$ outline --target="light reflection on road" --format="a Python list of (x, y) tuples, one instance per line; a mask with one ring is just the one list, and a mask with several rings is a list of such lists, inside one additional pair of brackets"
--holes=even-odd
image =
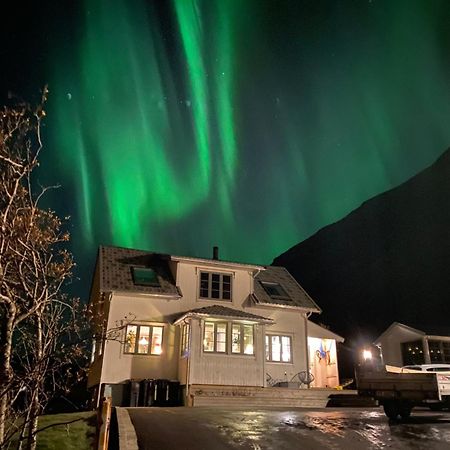
[(297, 448), (294, 443), (302, 444), (302, 448), (318, 449), (322, 448), (335, 449), (347, 448), (354, 449), (380, 449), (384, 448), (405, 449), (450, 449), (450, 417), (443, 413), (439, 415), (419, 411), (406, 422), (392, 422), (387, 419), (381, 409), (370, 410), (351, 408), (343, 408), (338, 410), (327, 409), (312, 411), (298, 409), (290, 411), (263, 410), (250, 412), (236, 411), (221, 413), (218, 419), (221, 423), (219, 427), (233, 443), (242, 448), (262, 449)]
[[(133, 408), (129, 410), (143, 449), (196, 450), (234, 449), (245, 450), (342, 450), (367, 450), (388, 448), (394, 450), (450, 450), (450, 412), (431, 412), (427, 410), (414, 410), (411, 418), (404, 422), (393, 422), (388, 420), (380, 408), (355, 408), (293, 409), (272, 408), (250, 411), (237, 408), (221, 408), (197, 407), (195, 408)], [(174, 429), (181, 441), (174, 437)]]

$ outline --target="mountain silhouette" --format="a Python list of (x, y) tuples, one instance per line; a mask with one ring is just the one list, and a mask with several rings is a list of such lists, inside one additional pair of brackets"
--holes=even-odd
[(317, 319), (345, 337), (368, 341), (375, 338), (394, 321), (419, 326), (426, 330), (427, 325), (446, 327), (450, 336), (450, 148), (429, 167), (397, 187), (364, 202), (361, 206), (339, 221), (323, 228), (314, 235), (274, 259), (273, 264), (286, 267), (323, 309), (323, 314)]

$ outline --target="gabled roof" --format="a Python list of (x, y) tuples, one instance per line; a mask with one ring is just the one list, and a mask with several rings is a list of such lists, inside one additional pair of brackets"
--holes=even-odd
[(275, 322), (271, 319), (244, 311), (231, 308), (220, 305), (214, 305), (212, 306), (208, 306), (191, 310), (182, 313), (175, 319), (174, 323), (177, 324), (190, 317), (199, 317), (203, 318), (208, 317), (215, 318), (247, 320), (254, 322), (271, 324)]
[[(99, 264), (100, 276), (100, 289), (102, 292), (115, 291), (122, 291), (176, 297), (181, 297), (169, 268), (168, 263), (170, 259), (169, 255), (153, 253), (151, 252), (118, 247), (100, 246), (97, 263)], [(133, 267), (142, 267), (154, 269), (160, 286), (150, 286), (138, 285), (133, 282)]]
[(374, 341), (374, 345), (380, 346), (381, 342), (379, 342), (395, 328), (403, 328), (411, 332), (417, 333), (419, 335), (424, 337), (427, 336), (446, 337), (450, 337), (450, 328), (439, 327), (429, 326), (424, 327), (420, 326), (422, 328), (424, 328), (424, 330), (414, 327), (398, 322), (394, 322)]
[[(276, 266), (267, 266), (265, 270), (260, 272), (255, 279), (253, 300), (259, 305), (278, 306), (299, 308), (306, 309), (310, 311), (319, 313), (322, 311), (318, 306), (285, 268)], [(288, 295), (289, 298), (270, 296), (263, 287), (263, 282), (279, 284)]]

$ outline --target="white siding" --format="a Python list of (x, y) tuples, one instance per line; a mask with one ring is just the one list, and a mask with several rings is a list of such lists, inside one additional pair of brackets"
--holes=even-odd
[(384, 364), (398, 366), (402, 366), (403, 364), (401, 349), (401, 343), (423, 339), (423, 335), (404, 327), (397, 325), (392, 328), (389, 333), (385, 334), (380, 341), (383, 360)]

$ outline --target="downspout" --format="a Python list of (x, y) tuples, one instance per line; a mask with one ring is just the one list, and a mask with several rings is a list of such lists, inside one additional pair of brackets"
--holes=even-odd
[(192, 406), (190, 405), (189, 404), (189, 394), (190, 388), (189, 390), (190, 370), (190, 366), (192, 350), (192, 318), (189, 324), (189, 329), (188, 350), (187, 366), (186, 371), (186, 389), (185, 396), (187, 400), (187, 405), (185, 406)]
[(261, 324), (261, 334), (260, 336), (262, 344), (261, 347), (263, 351), (261, 352), (260, 352), (262, 356), (263, 372), (263, 376), (262, 385), (264, 388), (267, 387), (266, 363), (265, 336), (266, 335), (265, 330), (266, 326), (265, 324)]
[[(306, 366), (307, 376), (309, 380), (309, 374), (310, 368), (309, 363), (310, 363), (309, 359), (309, 355), (308, 334), (308, 320), (311, 315), (312, 315), (312, 311), (304, 314), (305, 324), (305, 340), (306, 356)], [(310, 383), (307, 383), (307, 388), (310, 389)]]

